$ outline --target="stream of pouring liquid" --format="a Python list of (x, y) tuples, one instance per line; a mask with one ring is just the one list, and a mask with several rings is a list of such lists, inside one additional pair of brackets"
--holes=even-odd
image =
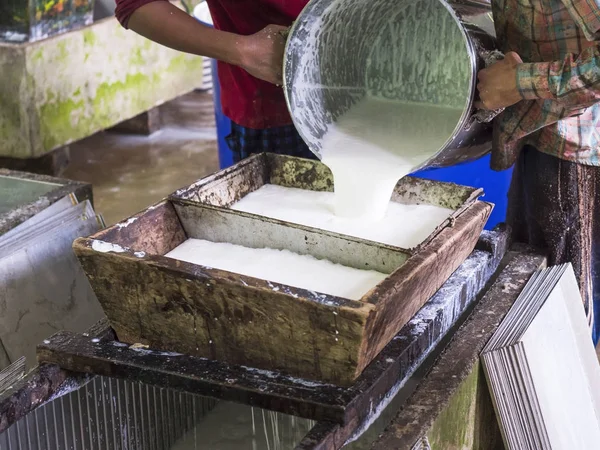
[(329, 128), (323, 139), (322, 162), (330, 168), (334, 178), (335, 200), (335, 213), (339, 216), (374, 221), (383, 220), (393, 191), (398, 181), (437, 153), (452, 134), (462, 115), (463, 110), (433, 105), (408, 103), (370, 98), (366, 98), (353, 107)]

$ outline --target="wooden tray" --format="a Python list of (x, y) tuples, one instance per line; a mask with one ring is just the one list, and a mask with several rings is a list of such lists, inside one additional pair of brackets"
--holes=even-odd
[[(343, 386), (350, 386), (369, 363), (437, 290), (472, 251), (491, 211), (491, 205), (477, 201), (473, 190), (456, 187), (464, 196), (461, 203), (455, 197), (456, 211), (452, 218), (425, 243), (411, 251), (253, 215), (173, 197), (157, 204), (123, 222), (88, 238), (75, 240), (74, 249), (120, 341), (145, 344), (154, 349), (179, 352), (264, 369), (281, 371), (290, 375)], [(189, 237), (231, 243), (255, 248), (266, 247), (290, 250), (354, 267), (374, 269), (391, 274), (359, 301), (344, 299), (179, 261), (163, 256)], [(420, 182), (410, 180), (404, 191), (405, 198), (421, 198), (443, 188), (432, 181), (425, 191)], [(102, 246), (101, 241), (115, 246)], [(254, 157), (250, 163), (261, 160)]]

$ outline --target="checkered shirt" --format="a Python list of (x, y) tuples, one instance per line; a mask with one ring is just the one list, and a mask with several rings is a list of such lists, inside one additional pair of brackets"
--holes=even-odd
[(503, 52), (514, 51), (520, 55), (525, 63), (518, 67), (517, 84), (524, 100), (503, 112), (494, 122), (494, 149), (492, 159), (492, 167), (497, 170), (506, 169), (513, 164), (521, 148), (528, 144), (545, 153), (570, 161), (587, 165), (600, 166), (600, 138), (598, 121), (600, 113), (600, 44), (600, 0), (492, 0), (493, 15), (500, 48)]
[(267, 152), (299, 157), (309, 159), (316, 159), (316, 157), (308, 148), (293, 125), (259, 130), (248, 128), (232, 123), (231, 134), (226, 137), (226, 140), (233, 153), (233, 159), (235, 163), (248, 157), (253, 154)]

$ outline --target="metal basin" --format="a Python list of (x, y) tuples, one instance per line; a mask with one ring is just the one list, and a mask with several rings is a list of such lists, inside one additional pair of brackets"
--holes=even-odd
[(443, 106), (459, 110), (454, 131), (440, 141), (439, 151), (433, 151), (430, 159), (417, 169), (428, 167), (443, 167), (480, 157), (490, 150), (491, 127), (475, 117), (476, 74), (485, 64), (483, 55), (494, 49), (493, 26), (489, 3), (480, 1), (472, 2), (450, 3), (440, 0), (313, 0), (308, 4), (292, 27), (288, 38), (284, 68), (284, 88), (290, 112), (297, 129), (313, 153), (321, 157), (321, 141), (329, 126), (351, 108), (367, 96), (409, 103)]

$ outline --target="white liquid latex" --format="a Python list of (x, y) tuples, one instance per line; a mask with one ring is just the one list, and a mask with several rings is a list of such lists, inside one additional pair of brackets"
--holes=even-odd
[(319, 260), (311, 256), (297, 254), (287, 250), (264, 249), (254, 249), (228, 243), (217, 243), (196, 239), (188, 239), (165, 256), (208, 267), (227, 271), (256, 278), (353, 300), (358, 300), (388, 275), (379, 272), (358, 269), (336, 264), (327, 260)]
[(267, 184), (246, 196), (230, 207), (235, 210), (247, 212), (276, 219), (382, 243), (405, 248), (412, 248), (424, 241), (442, 222), (450, 216), (453, 210), (431, 205), (407, 205), (394, 202), (390, 202), (383, 219), (375, 222), (358, 218), (348, 218), (336, 216), (334, 212), (334, 194), (330, 192), (319, 192)]
[(425, 104), (412, 104), (371, 98), (367, 98), (354, 106), (331, 126), (323, 139), (322, 160), (333, 172), (336, 198), (335, 205), (336, 216), (359, 218), (375, 221), (381, 220), (385, 215), (392, 192), (397, 182), (439, 151), (453, 132), (462, 114), (462, 110)]

